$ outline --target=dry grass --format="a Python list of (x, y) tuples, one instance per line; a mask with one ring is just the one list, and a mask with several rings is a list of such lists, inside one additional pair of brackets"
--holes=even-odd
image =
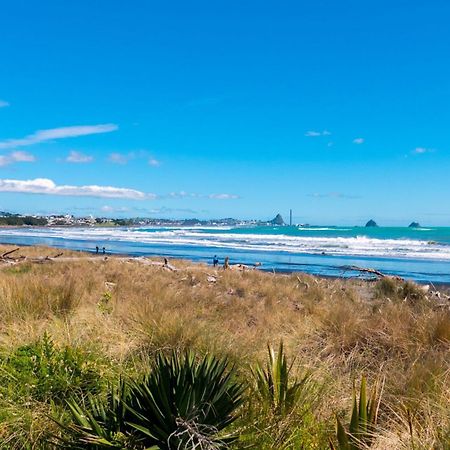
[[(311, 368), (319, 379), (328, 386), (318, 415), (330, 425), (335, 412), (349, 409), (352, 382), (365, 372), (372, 380), (379, 376), (386, 376), (385, 395), (382, 405), (381, 432), (375, 447), (380, 448), (441, 448), (450, 429), (450, 393), (448, 389), (450, 337), (450, 309), (437, 308), (413, 283), (401, 284), (387, 280), (376, 283), (323, 279), (302, 275), (276, 275), (254, 271), (241, 272), (225, 271), (181, 261), (173, 262), (180, 270), (175, 272), (125, 259), (100, 257), (95, 260), (33, 264), (4, 268), (0, 271), (0, 344), (3, 349), (12, 349), (31, 342), (47, 331), (57, 343), (95, 349), (110, 360), (117, 371), (137, 371), (153, 353), (163, 350), (192, 348), (202, 353), (209, 351), (228, 356), (242, 368), (264, 357), (267, 343), (277, 344), (282, 339), (289, 354), (295, 355), (300, 366)], [(54, 254), (55, 250), (29, 247), (21, 249), (19, 253), (31, 256)], [(217, 283), (207, 282), (208, 275), (217, 275)], [(76, 252), (64, 252), (73, 255), (84, 256)]]

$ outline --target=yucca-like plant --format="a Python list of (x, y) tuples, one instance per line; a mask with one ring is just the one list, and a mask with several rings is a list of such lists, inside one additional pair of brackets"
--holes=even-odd
[[(148, 437), (149, 444), (156, 444), (162, 448), (221, 448), (229, 436), (220, 436), (220, 432), (235, 420), (234, 412), (242, 401), (243, 386), (232, 379), (232, 371), (228, 370), (227, 361), (208, 356), (197, 362), (193, 353), (189, 351), (181, 357), (174, 353), (169, 359), (161, 354), (157, 356), (154, 368), (142, 381), (132, 383), (129, 407), (130, 416), (129, 421), (132, 427)], [(138, 419), (137, 423), (132, 419)]]
[(312, 383), (309, 372), (299, 378), (292, 376), (292, 370), (294, 359), (289, 365), (284, 351), (283, 344), (281, 341), (276, 354), (272, 346), (268, 343), (268, 359), (265, 366), (258, 365), (252, 370), (256, 383), (256, 387), (257, 393), (260, 397), (265, 408), (270, 410), (273, 414), (283, 415), (287, 414), (300, 402), (308, 397), (311, 392)]
[(321, 387), (314, 380), (309, 372), (294, 370), (295, 359), (289, 360), (284, 350), (283, 344), (281, 341), (278, 350), (274, 350), (272, 346), (268, 344), (268, 356), (265, 364), (259, 364), (251, 368), (253, 376), (253, 394), (249, 399), (245, 413), (244, 427), (241, 432), (241, 441), (246, 445), (242, 448), (263, 449), (278, 449), (282, 450), (296, 448), (316, 448), (319, 441), (320, 428), (314, 417), (314, 409), (320, 398)]
[(378, 413), (381, 400), (382, 388), (379, 383), (375, 383), (369, 396), (367, 396), (367, 384), (366, 379), (363, 375), (361, 381), (359, 397), (359, 403), (356, 397), (356, 388), (353, 389), (353, 403), (351, 419), (347, 431), (338, 417), (336, 420), (336, 435), (338, 447), (331, 443), (331, 448), (335, 450), (360, 450), (369, 448), (372, 442), (378, 418)]
[(63, 448), (72, 449), (89, 449), (94, 450), (107, 449), (128, 449), (143, 448), (137, 446), (134, 437), (134, 433), (124, 433), (126, 426), (125, 420), (126, 408), (130, 390), (128, 383), (120, 379), (117, 387), (110, 387), (106, 400), (101, 400), (94, 396), (89, 396), (83, 406), (73, 400), (67, 402), (72, 418), (72, 423), (67, 425), (59, 421), (56, 421), (62, 428), (65, 433), (63, 438), (58, 437), (57, 441)]
[(140, 380), (121, 383), (119, 388), (109, 394), (108, 401), (104, 404), (91, 398), (88, 407), (84, 408), (73, 402), (69, 404), (75, 424), (64, 429), (70, 433), (64, 441), (66, 448), (77, 449), (96, 449), (111, 448), (146, 449), (152, 448), (167, 449), (223, 449), (234, 437), (222, 431), (235, 420), (235, 411), (242, 401), (243, 386), (234, 380), (227, 362), (208, 355), (199, 361), (192, 352), (181, 354), (173, 353), (169, 358), (161, 354), (157, 357), (150, 373)]

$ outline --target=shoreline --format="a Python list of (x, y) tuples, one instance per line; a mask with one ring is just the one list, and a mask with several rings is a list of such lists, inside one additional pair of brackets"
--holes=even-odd
[[(290, 232), (279, 228), (265, 231), (261, 229), (217, 231), (202, 227), (185, 227), (172, 230), (161, 229), (141, 230), (129, 227), (9, 227), (0, 231), (0, 241), (13, 245), (39, 245), (93, 252), (96, 246), (105, 247), (110, 254), (137, 256), (157, 256), (211, 263), (215, 254), (222, 264), (226, 257), (230, 257), (230, 262), (251, 265), (261, 263), (261, 270), (283, 273), (306, 273), (319, 276), (339, 278), (361, 278), (361, 272), (352, 268), (373, 269), (387, 275), (396, 276), (423, 284), (450, 284), (450, 230), (438, 234), (434, 232), (412, 238), (405, 236), (399, 231), (391, 233), (386, 230), (379, 235), (359, 236), (355, 230)], [(439, 237), (440, 241), (428, 249), (427, 239)]]
[[(212, 269), (223, 270), (223, 264), (219, 264), (215, 269), (210, 263), (187, 257), (175, 257), (163, 254), (157, 255), (139, 255), (123, 252), (111, 253), (111, 252), (103, 254), (88, 250), (76, 250), (54, 245), (16, 244), (0, 241), (0, 245), (5, 246), (14, 246), (19, 249), (24, 248), (34, 249), (41, 248), (45, 248), (59, 250), (62, 252), (78, 253), (86, 256), (81, 256), (80, 259), (91, 258), (100, 259), (105, 258), (113, 260), (127, 259), (139, 261), (145, 259), (152, 261), (159, 260), (176, 261), (180, 261), (184, 264), (189, 264), (200, 267), (205, 266)], [(365, 276), (359, 271), (359, 275), (349, 276), (338, 276), (332, 275), (311, 273), (299, 270), (287, 269), (275, 269), (240, 261), (233, 261), (230, 265), (236, 269), (247, 271), (257, 271), (281, 276), (294, 274), (310, 276), (325, 280), (358, 281), (362, 281), (366, 283), (374, 283), (382, 278), (375, 276)], [(428, 285), (436, 291), (450, 292), (450, 283), (442, 282), (431, 282), (410, 280), (405, 278), (403, 281), (408, 282), (412, 282), (422, 286)], [(391, 278), (391, 275), (385, 274), (386, 278)]]

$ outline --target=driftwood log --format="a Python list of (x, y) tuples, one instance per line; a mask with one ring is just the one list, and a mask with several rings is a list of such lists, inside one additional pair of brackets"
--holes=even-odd
[(355, 271), (363, 273), (367, 273), (373, 275), (374, 275), (380, 278), (387, 278), (394, 279), (400, 281), (405, 281), (402, 277), (384, 274), (384, 273), (375, 269), (369, 268), (364, 268), (356, 266), (344, 266), (343, 269), (347, 271)]
[(19, 248), (15, 248), (15, 249), (8, 251), (2, 254), (1, 257), (3, 259), (9, 257), (9, 255), (21, 249)]

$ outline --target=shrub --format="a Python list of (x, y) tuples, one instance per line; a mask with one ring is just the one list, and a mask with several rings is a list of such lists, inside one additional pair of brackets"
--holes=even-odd
[(200, 448), (217, 449), (224, 448), (234, 437), (222, 431), (236, 419), (235, 411), (242, 402), (243, 386), (233, 380), (227, 361), (208, 356), (197, 362), (193, 353), (187, 352), (181, 355), (173, 352), (169, 358), (159, 353), (150, 372), (140, 380), (119, 383), (119, 387), (111, 390), (105, 403), (100, 402), (95, 397), (91, 397), (86, 408), (73, 401), (69, 403), (75, 424), (64, 428), (70, 433), (64, 441), (65, 448), (121, 448), (146, 449), (153, 446), (162, 449), (183, 449)]
[(41, 339), (32, 344), (20, 347), (2, 361), (0, 380), (2, 381), (2, 389), (8, 397), (18, 396), (24, 400), (31, 398), (38, 401), (52, 401), (61, 403), (67, 396), (83, 394), (89, 392), (96, 392), (99, 387), (99, 377), (94, 360), (90, 355), (75, 348), (66, 346), (61, 348), (55, 345), (49, 335), (45, 333)]
[(112, 301), (112, 295), (109, 291), (105, 291), (102, 295), (97, 305), (100, 311), (104, 314), (111, 314), (113, 310)]

